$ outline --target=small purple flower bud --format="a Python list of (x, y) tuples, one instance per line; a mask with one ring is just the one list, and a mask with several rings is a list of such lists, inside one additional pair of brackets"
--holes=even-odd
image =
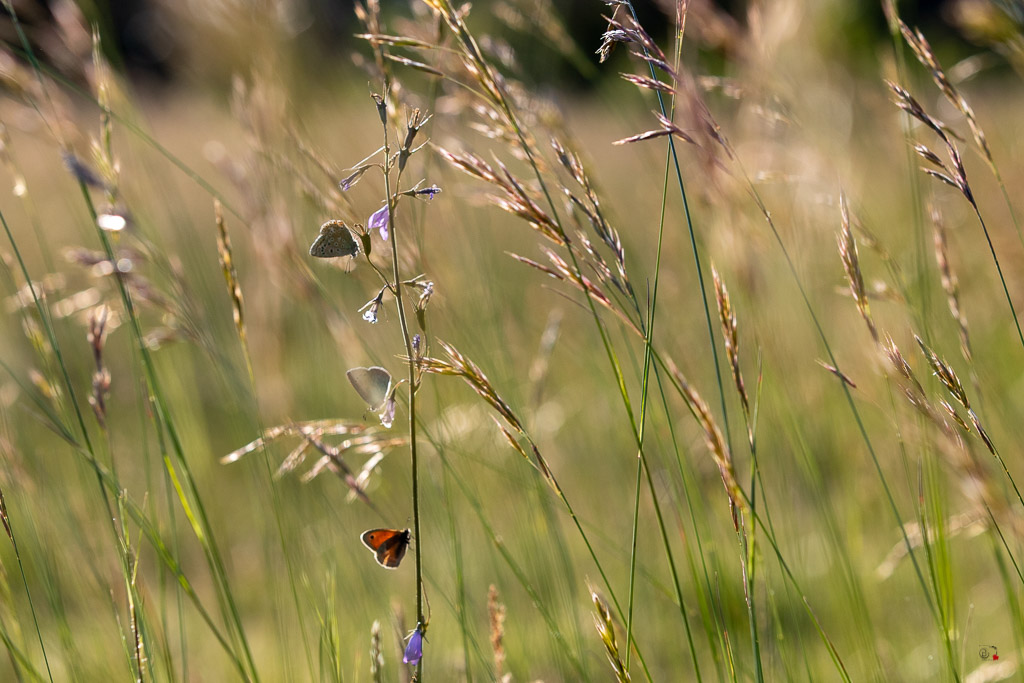
[(432, 200), (436, 194), (441, 193), (441, 188), (435, 185), (431, 185), (433, 186), (415, 191), (417, 195), (425, 195), (428, 200)]
[(389, 233), (388, 229), (390, 215), (389, 217), (388, 207), (385, 205), (371, 215), (368, 221), (368, 230), (379, 229), (381, 238), (385, 241), (388, 240)]
[(417, 665), (422, 658), (423, 654), (422, 642), (423, 638), (419, 624), (416, 629), (411, 634), (403, 656), (403, 662), (412, 665)]
[(339, 188), (344, 192), (349, 191), (360, 179), (367, 170), (373, 166), (369, 165), (364, 165), (357, 168), (348, 176), (339, 181), (338, 184)]

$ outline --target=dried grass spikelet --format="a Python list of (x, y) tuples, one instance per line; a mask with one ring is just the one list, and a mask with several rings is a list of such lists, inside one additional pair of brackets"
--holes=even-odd
[(490, 584), (488, 592), (488, 606), (490, 640), (494, 661), (496, 678), (502, 678), (506, 656), (503, 643), (504, 635), (504, 626), (506, 615), (506, 606), (498, 601), (498, 591), (494, 584)]
[[(350, 496), (371, 504), (365, 492), (368, 479), (383, 455), (391, 449), (408, 444), (408, 437), (394, 437), (386, 430), (376, 427), (368, 427), (362, 424), (329, 419), (301, 422), (293, 422), (266, 429), (260, 437), (220, 459), (221, 464), (232, 463), (284, 436), (298, 436), (303, 440), (285, 458), (274, 476), (279, 477), (298, 468), (305, 460), (310, 449), (320, 452), (322, 457), (301, 477), (303, 482), (309, 481), (325, 471), (329, 471), (339, 476), (350, 490)], [(344, 460), (344, 455), (353, 455), (367, 458), (362, 470), (358, 474)], [(322, 440), (324, 436), (345, 436), (337, 446), (326, 445)]]
[(936, 263), (939, 269), (941, 284), (947, 296), (947, 302), (951, 315), (957, 324), (960, 341), (961, 352), (965, 360), (970, 364), (973, 359), (967, 321), (960, 302), (959, 280), (952, 266), (949, 256), (947, 233), (942, 217), (936, 207), (932, 204), (930, 211), (934, 232), (934, 242)]
[(448, 0), (423, 0), (431, 7), (439, 13), (457, 41), (459, 49), (458, 53), (465, 69), (483, 89), (494, 102), (505, 102), (501, 76), (491, 68), (478, 44), (464, 21), (468, 12), (468, 5), (458, 9)]
[(650, 130), (614, 141), (612, 145), (623, 145), (668, 136), (674, 136), (688, 143), (695, 145), (700, 146), (694, 138), (685, 132), (669, 119), (657, 112), (654, 113), (661, 127), (657, 129)]
[(578, 210), (584, 214), (597, 236), (613, 253), (622, 285), (615, 285), (623, 291), (632, 291), (625, 265), (625, 250), (619, 235), (606, 218), (598, 194), (577, 153), (565, 147), (561, 142), (553, 138), (551, 143), (559, 162), (584, 192), (585, 202), (564, 186), (563, 191)]
[(92, 145), (93, 158), (107, 185), (107, 199), (113, 205), (117, 197), (120, 178), (120, 165), (113, 152), (113, 132), (112, 119), (110, 114), (112, 93), (115, 87), (115, 83), (110, 66), (102, 55), (99, 32), (94, 30), (92, 37), (92, 83), (101, 112), (101, 132), (99, 141), (93, 140)]
[(408, 438), (403, 436), (395, 437), (383, 432), (343, 441), (337, 446), (328, 445), (315, 436), (309, 435), (305, 437), (308, 443), (323, 455), (301, 478), (301, 482), (307, 482), (320, 475), (323, 471), (327, 470), (341, 477), (349, 488), (351, 495), (366, 500), (364, 492), (366, 477), (363, 473), (357, 474), (343, 459), (343, 455), (369, 456), (367, 463), (374, 468), (381, 457), (387, 450), (409, 444)]
[(959, 404), (966, 409), (970, 409), (970, 403), (965, 391), (958, 377), (952, 367), (935, 353), (919, 336), (915, 335), (914, 338), (928, 362), (933, 372), (947, 390)]
[[(8, 313), (34, 308), (36, 298), (44, 302), (52, 295), (58, 293), (67, 286), (67, 278), (61, 273), (45, 274), (41, 279), (24, 284), (4, 300), (4, 308)], [(13, 269), (12, 257), (6, 252), (0, 255), (5, 266)]]
[(615, 674), (618, 683), (626, 683), (630, 682), (630, 676), (624, 664), (615, 633), (615, 629), (611, 613), (604, 601), (593, 587), (591, 587), (591, 599), (595, 608), (594, 621), (595, 627), (605, 647), (606, 654)]
[[(153, 264), (155, 251), (121, 246), (117, 248), (112, 259), (104, 252), (78, 248), (64, 250), (64, 256), (69, 262), (86, 269), (89, 276), (99, 281), (115, 278), (119, 279), (140, 309), (147, 308), (155, 311), (161, 316), (162, 326), (147, 331), (144, 340), (150, 348), (157, 348), (161, 342), (186, 338), (210, 350), (209, 332), (201, 323), (195, 313), (197, 309), (179, 262), (171, 260)], [(144, 266), (163, 266), (161, 274), (169, 275), (169, 282), (159, 286), (143, 273)], [(109, 287), (100, 286), (100, 302), (118, 298)], [(65, 303), (69, 310), (75, 305), (93, 300), (93, 294), (81, 294), (81, 299), (76, 302), (75, 297)], [(113, 329), (120, 321), (113, 313), (108, 319), (108, 328)], [(115, 311), (119, 306), (111, 306)]]
[[(953, 406), (945, 401), (939, 401), (940, 409), (936, 408), (928, 398), (909, 364), (891, 337), (886, 334), (880, 344), (883, 353), (895, 371), (897, 383), (909, 404), (945, 437), (936, 442), (946, 461), (959, 478), (959, 482), (966, 496), (987, 513), (1005, 517), (1007, 508), (1003, 501), (995, 496), (991, 479), (972, 453), (970, 440), (971, 426), (961, 417)], [(991, 450), (991, 445), (972, 412), (968, 408), (968, 416), (984, 442)], [(934, 361), (929, 357), (930, 365)], [(942, 362), (936, 356), (935, 361)], [(1016, 524), (1013, 519), (1007, 520)]]
[(105, 343), (109, 310), (105, 305), (101, 305), (91, 310), (89, 316), (89, 329), (87, 338), (92, 351), (95, 367), (92, 379), (92, 392), (89, 397), (89, 402), (101, 427), (105, 429), (106, 425), (106, 399), (109, 393), (111, 382), (111, 376), (103, 361), (103, 352)]
[(628, 11), (623, 11), (623, 4), (618, 4), (611, 17), (605, 17), (608, 23), (606, 30), (602, 36), (602, 43), (597, 52), (602, 63), (607, 59), (615, 45), (620, 43), (628, 46), (632, 55), (654, 65), (669, 75), (675, 80), (675, 74), (666, 56), (656, 42), (639, 23), (635, 22)]
[(426, 40), (422, 40), (411, 36), (399, 35), (391, 35), (379, 33), (363, 33), (354, 35), (355, 38), (368, 41), (373, 46), (384, 45), (392, 47), (399, 47), (430, 50), (438, 46)]
[(955, 407), (945, 400), (939, 400), (940, 405), (954, 422), (963, 432), (968, 433), (972, 430), (970, 427), (959, 414), (956, 410)]
[(724, 438), (706, 402), (692, 386), (678, 368), (669, 360), (669, 371), (676, 381), (687, 407), (696, 419), (704, 434), (705, 442), (714, 462), (718, 469), (729, 500), (729, 506), (735, 530), (739, 531), (739, 516), (745, 509), (744, 498), (736, 477), (731, 454)]
[(930, 129), (938, 136), (945, 146), (951, 164), (945, 163), (935, 154), (922, 145), (915, 144), (915, 151), (927, 161), (939, 169), (921, 167), (925, 173), (958, 190), (973, 207), (977, 208), (973, 194), (967, 179), (961, 156), (951, 137), (947, 132), (948, 128), (945, 124), (929, 115), (920, 104), (907, 90), (895, 83), (887, 80), (886, 83), (895, 96), (896, 105)]
[(724, 343), (736, 388), (748, 423), (750, 419), (750, 408), (748, 396), (742, 375), (739, 356), (738, 321), (727, 289), (713, 262), (711, 266), (720, 321), (722, 326)]
[(496, 171), (486, 162), (475, 154), (469, 153), (456, 154), (440, 147), (437, 150), (441, 157), (458, 169), (499, 189), (502, 193), (487, 196), (489, 200), (498, 207), (525, 220), (544, 237), (560, 246), (564, 246), (566, 240), (556, 222), (542, 209), (523, 186), (500, 161), (496, 162), (500, 170)]
[[(668, 136), (676, 137), (697, 147), (701, 154), (701, 160), (709, 174), (726, 167), (716, 150), (724, 151), (726, 157), (733, 158), (733, 153), (705, 102), (703, 95), (704, 89), (686, 69), (678, 71), (668, 64), (668, 59), (648, 33), (618, 6), (612, 17), (608, 18), (609, 25), (598, 52), (602, 62), (616, 43), (628, 44), (632, 55), (649, 65), (643, 74), (619, 74), (626, 80), (641, 88), (657, 93), (660, 101), (663, 93), (672, 95), (674, 99), (673, 111), (679, 111), (688, 132), (660, 112), (654, 112), (660, 127), (618, 140), (613, 144), (625, 144)], [(685, 3), (676, 6), (681, 30), (687, 13)], [(654, 69), (658, 69), (667, 76), (669, 82), (661, 81)]]
[[(602, 242), (612, 250), (618, 275), (610, 279), (619, 290), (628, 295), (631, 290), (625, 266), (625, 251), (617, 232), (612, 229), (600, 212), (600, 204), (593, 202), (586, 203), (567, 188), (563, 187), (563, 191), (573, 207), (578, 211), (572, 215), (578, 225), (582, 226), (577, 214), (583, 214)], [(595, 253), (595, 257), (603, 263), (603, 259), (594, 252), (588, 242), (584, 245), (588, 252)]]
[(218, 232), (217, 239), (217, 247), (222, 270), (232, 303), (233, 318), (238, 336), (244, 349), (248, 349), (243, 310), (243, 297), (235, 266), (231, 244), (224, 221), (221, 201), (214, 199), (215, 220)]
[(920, 63), (929, 71), (936, 85), (946, 98), (959, 110), (966, 120), (971, 131), (974, 141), (992, 172), (998, 176), (994, 161), (985, 135), (978, 123), (972, 108), (950, 79), (935, 56), (929, 43), (922, 32), (918, 29), (912, 29), (899, 19), (898, 23), (901, 33)]
[(504, 419), (506, 423), (518, 432), (525, 434), (525, 429), (508, 404), (504, 401), (479, 367), (455, 348), (442, 340), (436, 341), (448, 356), (448, 360), (431, 357), (424, 357), (418, 360), (419, 369), (426, 373), (460, 377)]
[(379, 620), (374, 620), (371, 629), (370, 662), (370, 669), (372, 680), (376, 683), (383, 683), (383, 675), (384, 659), (382, 649), (381, 626)]
[(668, 94), (674, 96), (676, 93), (675, 89), (669, 84), (655, 78), (627, 73), (618, 74), (625, 80), (641, 88)]
[(883, 355), (895, 373), (898, 385), (911, 406), (938, 426), (945, 432), (949, 433), (949, 425), (942, 416), (935, 411), (928, 399), (923, 387), (906, 358), (890, 335), (885, 334), (879, 345)]
[(529, 194), (521, 182), (515, 178), (500, 160), (496, 161), (504, 176), (506, 182), (502, 186), (506, 193), (506, 201), (497, 203), (504, 209), (527, 220), (531, 225), (557, 243), (564, 243), (565, 238), (556, 222), (545, 212)]
[[(986, 431), (983, 427), (978, 416), (971, 407), (969, 399), (958, 376), (950, 364), (941, 358), (919, 337), (915, 335), (916, 341), (934, 373), (949, 393), (967, 412), (968, 416), (978, 435), (992, 454), (996, 454), (995, 448)], [(964, 422), (958, 419), (959, 424)]]
[(910, 383), (915, 393), (924, 394), (923, 387), (917, 379), (910, 364), (903, 355), (898, 347), (892, 337), (886, 334), (881, 342), (881, 346), (883, 353), (895, 371), (904, 380)]
[(860, 266), (857, 245), (851, 229), (847, 201), (844, 193), (840, 197), (841, 219), (841, 228), (838, 238), (838, 247), (841, 258), (850, 286), (850, 290), (860, 314), (864, 320), (874, 341), (878, 343), (879, 337), (878, 332), (871, 314), (866, 290)]
[[(987, 529), (986, 517), (981, 510), (953, 515), (946, 519), (943, 525), (944, 529), (943, 533), (948, 538), (963, 536), (971, 538), (981, 534)], [(876, 569), (875, 572), (879, 579), (884, 580), (891, 576), (902, 559), (907, 556), (907, 547), (904, 541), (896, 543)], [(938, 533), (936, 529), (927, 527), (923, 529), (918, 522), (909, 522), (903, 525), (906, 537), (912, 548), (922, 547), (927, 539), (934, 539)]]
[(518, 261), (547, 274), (557, 280), (568, 282), (587, 295), (596, 303), (602, 306), (614, 314), (637, 335), (642, 337), (643, 333), (636, 321), (632, 320), (618, 307), (614, 306), (611, 300), (591, 279), (577, 273), (565, 259), (550, 249), (541, 248), (551, 262), (553, 266), (546, 266), (526, 257), (512, 253), (508, 253), (511, 257)]
[[(424, 373), (460, 377), (487, 403), (497, 412), (505, 424), (495, 420), (499, 430), (512, 447), (543, 475), (547, 482), (559, 496), (563, 497), (562, 491), (541, 453), (516, 415), (477, 365), (452, 346), (442, 340), (436, 341), (447, 355), (447, 359), (432, 357), (420, 357), (416, 359), (417, 369)], [(519, 439), (511, 432), (517, 432)]]
[(0, 487), (0, 520), (9, 539), (13, 542), (13, 536), (7, 511), (5, 498), (3, 492), (2, 487)]
[(857, 388), (856, 383), (847, 375), (833, 365), (826, 362), (820, 359), (816, 359), (816, 361), (819, 365), (839, 379), (851, 388)]

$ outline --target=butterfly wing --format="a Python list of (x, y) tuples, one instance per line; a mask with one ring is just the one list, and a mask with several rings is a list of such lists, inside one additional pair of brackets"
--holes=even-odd
[(320, 258), (331, 258), (343, 256), (355, 256), (359, 250), (358, 243), (350, 230), (343, 221), (337, 220), (326, 221), (321, 227), (320, 231), (310, 248), (310, 255)]
[(408, 529), (404, 530), (384, 529), (374, 529), (364, 532), (361, 536), (362, 543), (375, 553), (376, 561), (385, 568), (393, 569), (399, 566), (406, 553), (411, 537), (411, 533)]
[(381, 409), (389, 394), (392, 379), (390, 374), (385, 368), (375, 366), (368, 368), (357, 367), (347, 371), (347, 377), (359, 395), (368, 405), (373, 412)]

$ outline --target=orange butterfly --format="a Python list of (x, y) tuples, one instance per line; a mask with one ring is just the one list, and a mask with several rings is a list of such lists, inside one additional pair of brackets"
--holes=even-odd
[(410, 529), (400, 530), (382, 528), (365, 531), (360, 537), (363, 544), (375, 553), (376, 561), (382, 566), (389, 569), (394, 569), (398, 567), (405, 555), (411, 539), (411, 533)]

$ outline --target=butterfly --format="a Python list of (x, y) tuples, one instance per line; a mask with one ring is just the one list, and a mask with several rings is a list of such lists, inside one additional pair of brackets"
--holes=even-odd
[(383, 406), (391, 393), (392, 378), (389, 372), (381, 367), (376, 366), (368, 368), (358, 367), (348, 370), (346, 374), (349, 380), (361, 398), (365, 401), (372, 411), (380, 410)]
[(375, 553), (376, 561), (382, 566), (389, 569), (394, 569), (398, 567), (406, 553), (411, 539), (411, 533), (410, 529), (400, 530), (382, 528), (365, 531), (360, 537), (363, 544)]
[(344, 256), (356, 256), (359, 251), (359, 246), (352, 232), (342, 220), (331, 220), (324, 223), (321, 227), (318, 235), (312, 244), (309, 251), (310, 255), (319, 258), (330, 258)]

